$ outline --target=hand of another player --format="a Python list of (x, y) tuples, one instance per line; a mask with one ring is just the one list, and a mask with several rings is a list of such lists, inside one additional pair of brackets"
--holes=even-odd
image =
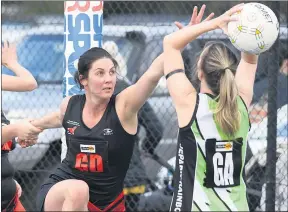
[(228, 23), (231, 21), (237, 21), (238, 19), (239, 18), (235, 16), (231, 16), (235, 13), (239, 12), (243, 9), (244, 3), (243, 3), (236, 5), (230, 9), (220, 16), (212, 20), (216, 30), (216, 28), (218, 28), (222, 29), (225, 34), (228, 35)]
[(10, 44), (6, 41), (7, 42), (3, 42), (2, 47), (2, 65), (3, 65), (8, 68), (12, 65), (16, 63), (17, 63), (18, 58), (17, 56), (16, 45), (14, 44)]
[[(205, 3), (204, 6), (203, 4), (198, 14), (198, 8), (196, 5), (193, 10), (193, 11), (189, 24), (186, 26), (190, 26), (198, 24), (201, 22), (206, 8), (206, 7)], [(176, 21), (175, 23), (174, 21), (175, 25), (179, 28), (177, 29), (182, 29), (184, 27), (180, 22)], [(207, 21), (212, 19), (214, 15), (214, 13), (211, 13), (203, 22)]]
[(25, 120), (15, 123), (17, 126), (17, 131), (18, 143), (23, 147), (25, 147), (33, 145), (36, 143), (37, 143), (38, 136), (43, 130), (36, 127), (31, 124), (29, 120)]

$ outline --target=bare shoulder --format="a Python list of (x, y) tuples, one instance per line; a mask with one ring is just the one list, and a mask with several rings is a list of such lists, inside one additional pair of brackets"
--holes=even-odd
[(177, 107), (177, 106), (175, 107), (178, 119), (178, 123), (180, 128), (186, 127), (191, 121), (192, 118), (195, 110), (197, 107), (196, 108), (198, 96), (197, 92), (192, 92), (194, 93), (189, 94), (185, 100), (185, 104), (182, 104)]
[(60, 105), (60, 110), (61, 114), (65, 114), (69, 101), (70, 100), (72, 96), (69, 96), (65, 97), (62, 101)]

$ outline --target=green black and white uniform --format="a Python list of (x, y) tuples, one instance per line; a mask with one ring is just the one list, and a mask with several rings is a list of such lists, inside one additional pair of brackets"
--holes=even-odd
[(214, 117), (212, 112), (217, 103), (211, 95), (207, 94), (198, 94), (195, 110), (190, 123), (185, 127), (179, 129), (176, 162), (176, 168), (174, 178), (174, 192), (171, 204), (170, 211), (249, 211), (246, 195), (246, 188), (245, 183), (242, 177), (246, 151), (247, 137), (250, 127), (250, 125), (247, 108), (241, 97), (237, 97), (238, 109), (241, 115), (240, 128), (233, 139), (224, 134)]

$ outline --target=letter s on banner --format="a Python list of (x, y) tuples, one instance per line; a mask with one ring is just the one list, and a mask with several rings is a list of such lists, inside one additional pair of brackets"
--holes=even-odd
[[(64, 71), (62, 87), (63, 89), (63, 97), (70, 96), (83, 93), (77, 85), (74, 79), (74, 74), (77, 70), (77, 65), (79, 57), (86, 51), (93, 47), (102, 47), (102, 40), (103, 18), (103, 1), (65, 1), (64, 4), (64, 59)], [(65, 130), (62, 130), (62, 144), (61, 161), (66, 157), (67, 149), (65, 134)]]
[(77, 70), (77, 63), (80, 56), (86, 51), (92, 47), (102, 47), (102, 39), (103, 17), (103, 1), (65, 1), (64, 6), (64, 15), (65, 19), (64, 30), (64, 44), (65, 48), (64, 52), (65, 58), (64, 64), (63, 89), (63, 97), (69, 96), (82, 93), (79, 88), (76, 84), (74, 80), (74, 74)]

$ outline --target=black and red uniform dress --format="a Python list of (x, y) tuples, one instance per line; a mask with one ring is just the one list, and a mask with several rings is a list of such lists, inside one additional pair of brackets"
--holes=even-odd
[(82, 119), (82, 114), (86, 99), (86, 95), (75, 95), (70, 98), (62, 124), (66, 131), (67, 153), (66, 157), (59, 166), (49, 178), (41, 187), (38, 197), (37, 204), (38, 211), (43, 211), (45, 198), (50, 188), (58, 182), (69, 179), (76, 179), (85, 181), (88, 185), (90, 198), (88, 208), (91, 211), (125, 211), (125, 205), (123, 191), (123, 184), (126, 173), (128, 169), (134, 146), (135, 136), (128, 133), (123, 129), (115, 109), (115, 103), (116, 95), (112, 96), (100, 121), (94, 127), (90, 128), (85, 125)]

